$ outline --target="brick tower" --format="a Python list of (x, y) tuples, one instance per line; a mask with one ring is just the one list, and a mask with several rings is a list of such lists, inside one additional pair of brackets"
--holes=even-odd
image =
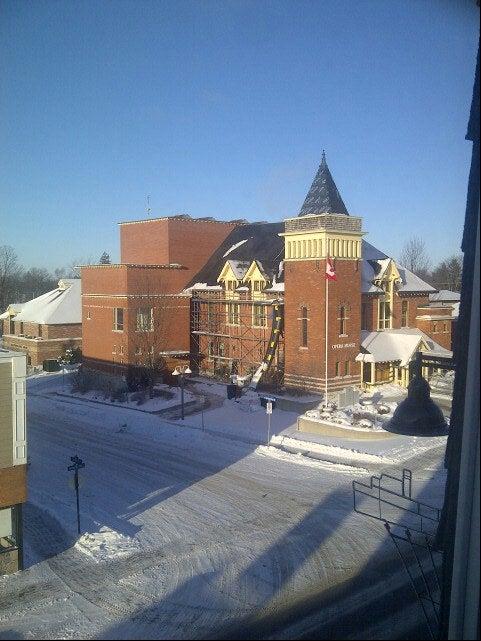
[(335, 268), (336, 281), (329, 281), (327, 320), (327, 387), (329, 392), (360, 383), (360, 368), (355, 359), (360, 350), (361, 326), (361, 255), (362, 241), (361, 218), (350, 216), (333, 180), (323, 152), (320, 166), (298, 216), (285, 221), (285, 230), (283, 234), (285, 242), (285, 385), (293, 387), (303, 387), (318, 392), (325, 391), (326, 377), (326, 264), (329, 256)]

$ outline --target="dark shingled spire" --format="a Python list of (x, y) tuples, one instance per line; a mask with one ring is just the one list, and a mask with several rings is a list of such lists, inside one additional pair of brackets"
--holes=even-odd
[(310, 214), (317, 214), (328, 213), (349, 215), (346, 207), (338, 191), (327, 164), (324, 150), (323, 149), (321, 163), (313, 182), (298, 216), (304, 216)]

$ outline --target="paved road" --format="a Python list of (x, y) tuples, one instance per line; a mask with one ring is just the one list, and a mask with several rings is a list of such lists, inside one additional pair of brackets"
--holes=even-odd
[[(86, 408), (31, 395), (28, 404), (30, 456), (30, 500), (24, 513), (29, 569), (14, 577), (0, 579), (0, 636), (19, 638), (214, 638), (221, 631), (236, 639), (236, 630), (264, 636), (276, 630), (275, 636), (300, 637), (319, 629), (319, 620), (335, 619), (336, 607), (326, 597), (336, 587), (353, 578), (358, 581), (358, 595), (372, 588), (373, 575), (391, 585), (393, 596), (398, 588), (395, 577), (387, 579), (379, 570), (379, 559), (388, 562), (392, 552), (380, 523), (352, 512), (352, 481), (361, 471), (320, 463), (292, 461), (287, 454), (254, 452), (252, 446), (192, 431), (187, 438), (180, 429), (162, 425), (157, 417), (143, 417), (155, 431), (155, 438), (144, 437), (134, 429), (132, 413), (99, 406)], [(93, 533), (102, 526), (114, 531), (127, 547), (128, 554), (98, 563), (76, 547), (74, 497), (66, 468), (72, 453), (81, 456), (87, 464), (81, 489), (82, 526)], [(442, 457), (440, 448), (410, 461), (423, 498), (440, 501), (442, 475), (437, 471)], [(417, 604), (405, 594), (398, 629), (410, 629), (420, 618)], [(377, 620), (379, 639), (392, 624)], [(330, 626), (330, 638), (342, 638), (342, 627)], [(356, 638), (355, 618), (351, 617), (350, 637)]]

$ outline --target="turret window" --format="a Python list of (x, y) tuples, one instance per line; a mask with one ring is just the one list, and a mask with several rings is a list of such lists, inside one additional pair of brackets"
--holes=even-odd
[(299, 319), (300, 321), (300, 347), (308, 347), (308, 309), (304, 305), (301, 309), (301, 314)]
[(339, 308), (339, 314), (338, 318), (339, 324), (339, 335), (343, 336), (347, 335), (347, 329), (348, 313), (347, 306), (342, 304)]
[(408, 317), (409, 303), (406, 299), (402, 301), (401, 314), (401, 327), (408, 327)]

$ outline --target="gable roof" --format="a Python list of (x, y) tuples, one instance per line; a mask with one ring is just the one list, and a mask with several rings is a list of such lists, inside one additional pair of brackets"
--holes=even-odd
[(453, 354), (438, 344), (421, 330), (414, 328), (403, 328), (370, 332), (365, 331), (361, 332), (362, 338), (361, 346), (366, 353), (362, 353), (357, 356), (355, 360), (367, 362), (392, 362), (399, 361), (402, 366), (406, 366), (412, 359), (416, 351), (421, 347), (421, 351), (444, 356), (450, 356)]
[(82, 322), (81, 301), (81, 279), (64, 279), (59, 282), (59, 287), (25, 303), (20, 313), (15, 316), (14, 321), (29, 322), (41, 324), (76, 324)]
[(440, 290), (430, 295), (429, 298), (430, 302), (460, 302), (460, 293), (448, 290)]
[[(389, 263), (385, 261), (390, 258), (385, 254), (363, 239), (362, 242), (362, 256), (361, 289), (362, 293), (382, 293), (382, 289), (373, 284), (373, 280), (379, 277), (383, 270)], [(400, 293), (432, 293), (437, 290), (410, 271), (403, 267), (393, 260), (401, 278), (401, 282), (397, 290)]]
[(302, 206), (298, 215), (303, 216), (311, 214), (317, 214), (328, 213), (349, 215), (346, 207), (339, 192), (328, 167), (324, 151), (323, 151), (320, 165)]
[(282, 273), (278, 266), (284, 257), (284, 239), (277, 234), (284, 232), (284, 222), (274, 223), (251, 223), (234, 228), (227, 237), (215, 251), (205, 265), (194, 277), (187, 286), (188, 289), (197, 283), (204, 283), (208, 286), (217, 284), (217, 279), (227, 261), (231, 264), (242, 266), (247, 263), (243, 276), (254, 259), (257, 261), (268, 278), (272, 282), (274, 275), (279, 280), (278, 273)]

